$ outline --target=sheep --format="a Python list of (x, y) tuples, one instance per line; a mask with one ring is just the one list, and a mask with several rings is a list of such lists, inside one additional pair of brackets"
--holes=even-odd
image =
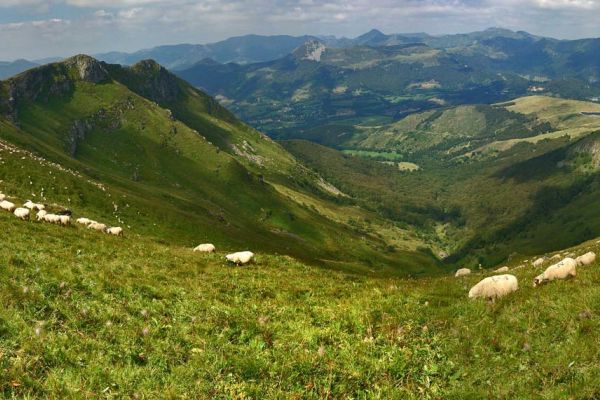
[(459, 277), (469, 275), (471, 272), (471, 270), (467, 268), (461, 268), (457, 270), (455, 274), (455, 277)]
[(553, 255), (551, 258), (551, 260), (560, 260), (562, 256), (559, 252), (558, 254)]
[(499, 273), (507, 272), (509, 271), (509, 267), (508, 266), (504, 266), (502, 267), (501, 267), (495, 270), (494, 272)]
[(14, 203), (5, 200), (1, 200), (3, 201), (0, 201), (0, 208), (7, 211), (12, 212), (14, 211), (16, 207)]
[(45, 222), (54, 223), (60, 223), (60, 217), (57, 215), (49, 213), (46, 213), (43, 218), (43, 219)]
[(26, 208), (16, 208), (14, 211), (14, 215), (19, 218), (25, 220), (29, 218), (29, 216), (30, 210)]
[(253, 259), (254, 255), (255, 254), (249, 251), (240, 251), (242, 252), (237, 252), (226, 255), (226, 260), (230, 262), (234, 263), (238, 265), (242, 265), (248, 263)]
[(0, 193), (0, 201), (4, 201), (6, 199), (6, 195), (2, 193)]
[(502, 275), (498, 275), (485, 278), (470, 289), (468, 296), (470, 298), (479, 298), (494, 299), (502, 297), (518, 290), (518, 279), (513, 275), (506, 274)]
[(35, 209), (39, 210), (43, 210), (45, 209), (45, 205), (40, 203), (35, 203), (34, 206)]
[(48, 213), (44, 210), (40, 210), (36, 215), (37, 220), (39, 221), (43, 221), (46, 214)]
[(23, 206), (28, 209), (34, 209), (35, 205), (36, 204), (31, 201), (32, 200), (27, 200), (24, 204)]
[(71, 221), (71, 216), (69, 215), (58, 215), (59, 222), (60, 224), (65, 226), (70, 225)]
[(76, 223), (84, 225), (86, 225), (86, 226), (92, 223), (96, 223), (97, 222), (90, 219), (83, 217), (76, 219)]
[(216, 249), (214, 245), (212, 244), (207, 244), (201, 244), (194, 248), (193, 251), (196, 252), (203, 252), (210, 253), (215, 252)]
[(545, 258), (543, 257), (541, 257), (532, 262), (534, 267), (538, 267), (543, 265), (545, 261)]
[(106, 233), (113, 235), (119, 236), (123, 236), (123, 228), (119, 227), (111, 227), (106, 229)]
[(596, 259), (596, 254), (592, 251), (589, 252), (584, 254), (580, 256), (575, 259), (577, 262), (579, 266), (585, 266), (590, 265), (594, 263)]
[(91, 229), (104, 232), (105, 231), (107, 227), (105, 224), (99, 223), (95, 222), (97, 223), (92, 223), (87, 226), (88, 229)]
[(574, 277), (576, 276), (576, 271), (577, 261), (571, 258), (565, 258), (565, 259), (556, 264), (552, 265), (546, 269), (543, 273), (534, 278), (533, 285), (535, 287), (545, 282), (552, 281), (556, 279), (565, 279), (571, 276)]

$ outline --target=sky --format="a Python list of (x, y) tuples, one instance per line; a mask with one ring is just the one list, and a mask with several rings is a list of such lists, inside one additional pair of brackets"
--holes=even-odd
[(375, 28), (387, 33), (427, 32), (431, 34), (462, 33), (496, 27), (527, 31), (534, 34), (559, 38), (600, 37), (600, 0), (195, 0), (0, 0), (0, 60), (13, 60), (18, 58), (39, 59), (50, 57), (62, 57), (80, 53), (94, 54), (111, 51), (132, 51), (164, 44), (191, 43), (210, 43), (234, 36), (249, 34), (331, 35), (354, 37)]

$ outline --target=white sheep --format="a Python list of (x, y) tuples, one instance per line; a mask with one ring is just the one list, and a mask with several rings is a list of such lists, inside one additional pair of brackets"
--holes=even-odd
[(502, 267), (501, 267), (495, 270), (494, 272), (499, 273), (507, 272), (509, 271), (509, 267), (508, 266), (504, 266)]
[(65, 226), (70, 225), (71, 221), (71, 216), (69, 215), (59, 215), (59, 222), (60, 224)]
[(34, 204), (31, 200), (27, 200), (24, 204), (23, 206), (28, 209), (30, 209), (30, 210), (35, 208), (35, 202)]
[(468, 296), (470, 298), (480, 298), (493, 299), (500, 298), (508, 294), (518, 290), (518, 279), (513, 275), (505, 274), (503, 275), (498, 275), (485, 278), (470, 289)]
[(111, 227), (106, 229), (106, 233), (113, 235), (119, 236), (123, 236), (123, 228), (119, 227)]
[(579, 266), (585, 266), (590, 265), (594, 263), (596, 259), (596, 254), (592, 251), (590, 251), (580, 256), (575, 259), (577, 262)]
[(94, 222), (96, 223), (92, 223), (87, 226), (88, 229), (91, 229), (104, 232), (106, 230), (107, 226), (105, 224)]
[(12, 212), (14, 211), (16, 207), (14, 203), (5, 200), (1, 200), (3, 201), (0, 201), (0, 208), (7, 211)]
[(541, 257), (532, 262), (534, 267), (538, 267), (543, 265), (545, 261), (545, 258), (543, 257)]
[(552, 281), (556, 279), (565, 279), (571, 276), (574, 277), (576, 276), (576, 271), (577, 261), (571, 258), (565, 258), (565, 259), (556, 264), (552, 265), (546, 269), (543, 273), (534, 278), (533, 285), (535, 287), (545, 282)]
[(36, 217), (38, 221), (43, 221), (45, 216), (45, 215), (49, 214), (44, 210), (41, 210), (37, 212)]
[(2, 201), (6, 199), (6, 195), (2, 193), (0, 193), (0, 201)]
[(56, 215), (57, 214), (46, 213), (43, 218), (43, 219), (45, 222), (54, 223), (60, 223), (60, 216)]
[(554, 255), (551, 257), (551, 260), (560, 260), (562, 257), (563, 256), (559, 253)]
[(240, 251), (242, 252), (237, 252), (226, 255), (226, 260), (230, 262), (234, 263), (238, 265), (242, 265), (248, 263), (253, 259), (254, 255), (255, 254), (249, 251)]
[(469, 275), (471, 272), (471, 270), (467, 268), (461, 268), (457, 270), (455, 274), (455, 277), (459, 277)]
[(194, 248), (193, 251), (196, 252), (203, 252), (210, 253), (215, 252), (216, 249), (214, 245), (212, 244), (206, 243), (208, 244), (201, 244)]
[(83, 217), (76, 219), (76, 223), (84, 225), (86, 225), (86, 226), (92, 223), (93, 223), (97, 222), (90, 219)]
[(19, 218), (25, 220), (29, 218), (30, 210), (26, 208), (16, 208), (14, 211), (14, 215)]

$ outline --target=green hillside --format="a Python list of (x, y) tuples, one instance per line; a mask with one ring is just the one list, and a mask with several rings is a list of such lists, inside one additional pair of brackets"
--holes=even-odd
[(420, 236), (436, 253), (449, 255), (447, 261), (465, 263), (472, 265), (500, 263), (514, 253), (531, 254), (567, 247), (599, 235), (600, 217), (598, 213), (598, 151), (600, 120), (596, 114), (600, 106), (590, 103), (538, 96), (518, 99), (508, 103), (489, 106), (463, 106), (411, 115), (396, 123), (370, 128), (357, 126), (357, 133), (342, 144), (346, 154), (308, 142), (294, 141), (285, 143), (286, 148), (343, 191), (361, 200), (364, 205), (399, 223), (419, 227)]
[[(7, 212), (0, 212), (0, 225), (4, 233), (0, 248), (0, 393), (7, 398), (79, 398), (83, 397), (132, 398), (348, 398), (595, 398), (600, 395), (597, 338), (600, 270), (598, 264), (579, 268), (576, 279), (553, 282), (535, 289), (530, 282), (543, 268), (526, 267), (510, 271), (520, 279), (520, 291), (494, 303), (467, 299), (468, 288), (490, 273), (482, 270), (460, 280), (450, 276), (418, 279), (375, 278), (310, 267), (288, 257), (258, 253), (255, 264), (239, 268), (225, 265), (222, 251), (211, 256), (192, 253), (191, 248), (165, 244), (128, 232), (123, 239), (73, 226), (67, 227), (19, 220)], [(570, 251), (578, 255), (590, 249), (600, 252), (597, 242), (590, 242)], [(524, 262), (521, 257), (508, 264), (512, 268)]]
[[(208, 241), (233, 249), (243, 247), (294, 255), (309, 261), (330, 264), (334, 268), (361, 270), (377, 273), (423, 273), (435, 270), (437, 261), (429, 254), (415, 252), (415, 246), (399, 248), (398, 252), (386, 251), (389, 243), (373, 229), (362, 229), (351, 218), (369, 219), (370, 212), (344, 206), (338, 190), (306, 168), (280, 146), (265, 136), (241, 123), (212, 99), (181, 81), (153, 62), (143, 62), (128, 68), (104, 64), (85, 56), (78, 56), (64, 62), (40, 67), (1, 83), (0, 109), (4, 116), (0, 121), (0, 139), (72, 170), (84, 178), (106, 186), (106, 192), (82, 187), (84, 181), (69, 179), (60, 187), (49, 182), (45, 171), (36, 167), (34, 158), (7, 160), (7, 167), (1, 171), (5, 192), (36, 200), (51, 199), (80, 213), (106, 218), (116, 211), (134, 233), (152, 236), (185, 246)], [(32, 189), (21, 184), (21, 180), (30, 180)], [(26, 169), (27, 159), (33, 160), (34, 166)], [(386, 224), (375, 217), (373, 224)], [(22, 170), (18, 177), (13, 176), (15, 170)], [(327, 209), (335, 209), (335, 213), (323, 213)], [(347, 216), (344, 207), (353, 212)], [(392, 225), (391, 232), (400, 231)]]

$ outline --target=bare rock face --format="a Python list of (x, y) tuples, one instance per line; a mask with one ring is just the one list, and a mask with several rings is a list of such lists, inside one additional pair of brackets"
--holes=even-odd
[(69, 67), (73, 67), (77, 72), (81, 80), (95, 83), (99, 83), (108, 80), (109, 74), (104, 63), (86, 55), (78, 55), (65, 60), (65, 65)]

